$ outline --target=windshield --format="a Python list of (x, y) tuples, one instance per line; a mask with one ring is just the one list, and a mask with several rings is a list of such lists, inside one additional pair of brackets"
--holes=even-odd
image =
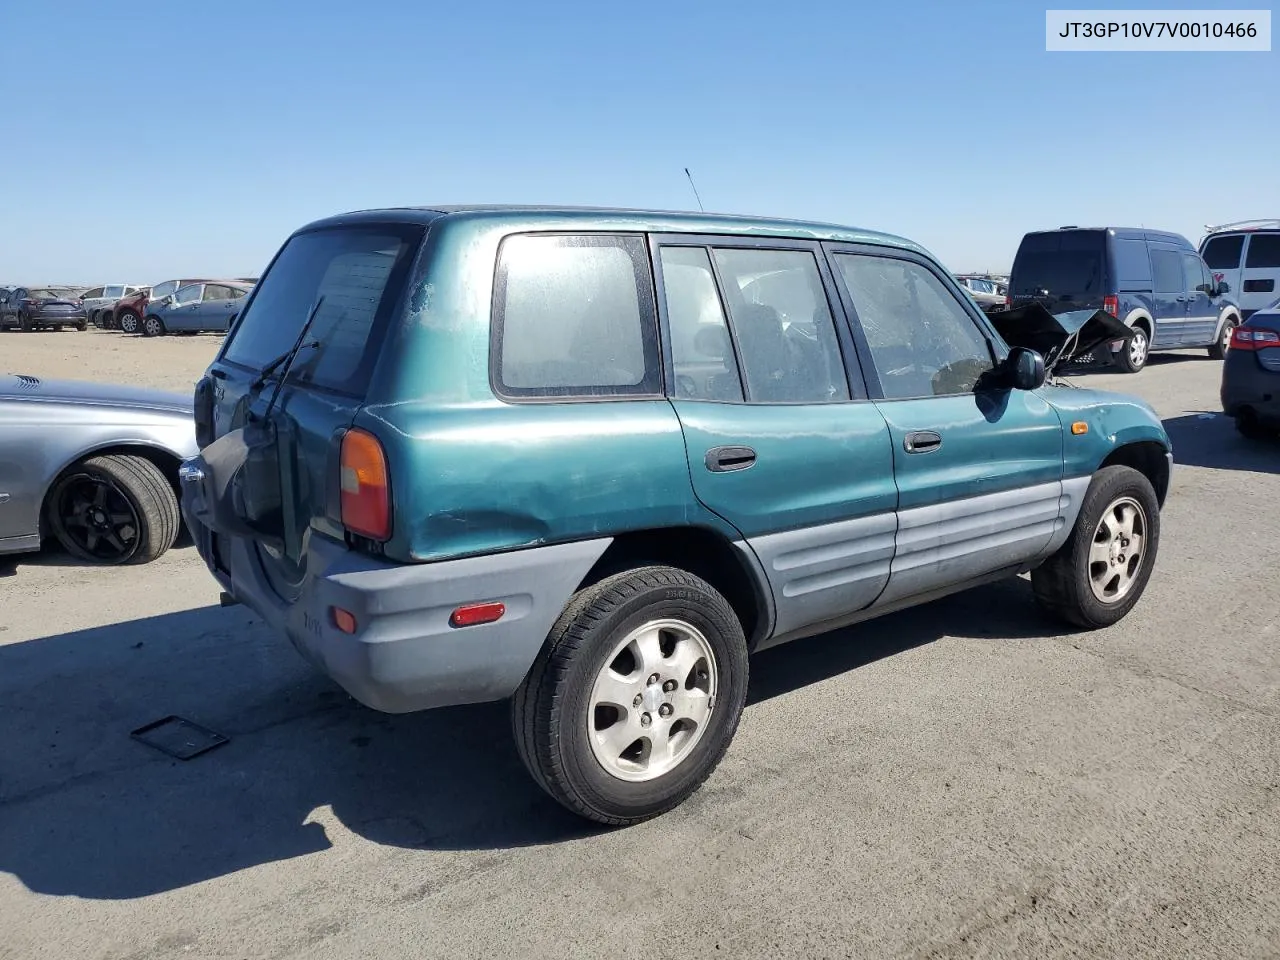
[(174, 295), (174, 303), (179, 304), (183, 304), (200, 300), (201, 295), (202, 285), (196, 284), (182, 287), (177, 290)]
[(324, 297), (310, 329), (310, 337), (320, 348), (308, 351), (291, 367), (290, 380), (357, 395), (364, 390), (391, 315), (399, 301), (412, 259), (425, 229), (417, 225), (340, 226), (292, 236), (260, 282), (227, 343), (223, 358), (258, 371), (291, 348), (316, 303)]
[(150, 295), (151, 299), (161, 299), (177, 290), (178, 281), (167, 281), (152, 287)]

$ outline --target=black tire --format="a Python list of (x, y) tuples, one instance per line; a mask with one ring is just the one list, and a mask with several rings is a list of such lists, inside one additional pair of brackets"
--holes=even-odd
[[(736, 731), (747, 694), (748, 654), (741, 623), (724, 597), (702, 579), (672, 567), (648, 566), (616, 574), (575, 594), (554, 626), (543, 649), (512, 701), (513, 734), (522, 760), (535, 781), (564, 807), (584, 818), (612, 826), (634, 824), (669, 811), (692, 795), (720, 763)], [(614, 776), (597, 758), (589, 740), (589, 717), (595, 717), (590, 701), (595, 679), (616, 654), (613, 648), (633, 630), (654, 619), (679, 620), (698, 629), (714, 654), (717, 688), (706, 728), (674, 768), (649, 780), (633, 781)]]
[(76, 330), (80, 332), (85, 332), (88, 328), (88, 323), (87, 319), (78, 322), (75, 326)]
[(1137, 323), (1132, 328), (1134, 332), (1134, 338), (1124, 343), (1114, 356), (1115, 366), (1125, 373), (1137, 373), (1145, 367), (1149, 358), (1150, 350), (1150, 335), (1143, 324)]
[(1228, 345), (1232, 332), (1239, 324), (1238, 316), (1230, 315), (1224, 322), (1222, 331), (1217, 341), (1208, 348), (1208, 355), (1215, 360), (1224, 360), (1228, 352)]
[(1260, 422), (1255, 412), (1247, 408), (1239, 412), (1234, 418), (1235, 427), (1242, 437), (1252, 440), (1268, 440), (1277, 437), (1278, 431)]
[[(160, 557), (176, 542), (180, 529), (180, 513), (176, 494), (163, 473), (149, 460), (133, 455), (105, 455), (90, 457), (68, 468), (49, 492), (45, 508), (50, 530), (66, 551), (81, 560), (109, 565), (150, 563)], [(91, 541), (77, 531), (85, 528), (71, 517), (72, 500), (79, 501), (81, 489), (105, 490), (103, 509), (125, 503), (132, 515), (133, 537), (125, 536), (122, 525), (112, 530), (125, 548), (117, 550), (110, 542), (104, 549), (94, 549), (101, 536)]]
[[(1034, 596), (1044, 609), (1070, 624), (1087, 629), (1107, 627), (1121, 620), (1136, 604), (1144, 592), (1157, 558), (1160, 534), (1160, 511), (1154, 488), (1145, 475), (1127, 466), (1110, 466), (1098, 471), (1091, 480), (1074, 527), (1066, 543), (1048, 560), (1031, 573)], [(1114, 505), (1126, 499), (1136, 502), (1142, 511), (1145, 529), (1144, 553), (1127, 592), (1114, 601), (1103, 601), (1096, 596), (1091, 585), (1090, 551), (1104, 515)]]
[(23, 314), (19, 314), (18, 321), (19, 329), (25, 332), (32, 332), (33, 326), (31, 319), (28, 315)]
[(152, 315), (148, 315), (143, 318), (141, 326), (141, 331), (144, 337), (165, 336), (166, 330), (163, 322), (158, 316)]
[(118, 328), (123, 332), (127, 334), (138, 334), (141, 319), (137, 313), (129, 308), (121, 311), (117, 319)]

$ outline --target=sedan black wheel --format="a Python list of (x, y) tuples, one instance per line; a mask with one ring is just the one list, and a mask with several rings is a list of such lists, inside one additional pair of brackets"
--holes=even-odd
[(51, 490), (47, 506), (50, 528), (65, 550), (82, 560), (109, 565), (146, 563), (156, 559), (173, 545), (179, 531), (179, 511), (176, 495), (162, 472), (150, 461), (133, 455), (109, 455), (89, 458), (71, 467)]

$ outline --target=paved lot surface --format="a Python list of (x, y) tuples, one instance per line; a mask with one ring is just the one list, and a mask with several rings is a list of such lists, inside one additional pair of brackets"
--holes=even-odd
[[(753, 662), (752, 698), (729, 758), (692, 802), (661, 820), (617, 833), (586, 828), (543, 797), (518, 766), (501, 704), (392, 718), (357, 707), (240, 608), (218, 608), (216, 590), (189, 546), (148, 568), (92, 571), (53, 554), (0, 567), (0, 958), (495, 957), (1223, 957), (1280, 957), (1280, 662), (1275, 574), (1280, 560), (1280, 448), (1251, 446), (1215, 416), (1219, 364), (1193, 353), (1156, 360), (1142, 375), (1080, 378), (1143, 393), (1166, 419), (1179, 459), (1155, 577), (1138, 609), (1115, 629), (1089, 635), (1067, 632), (1038, 614), (1021, 579), (763, 654)], [(214, 349), (212, 338), (147, 340), (93, 332), (56, 335), (0, 334), (0, 368), (22, 373), (142, 380), (187, 390)], [(183, 764), (130, 740), (128, 730), (176, 712), (231, 736), (230, 744)]]

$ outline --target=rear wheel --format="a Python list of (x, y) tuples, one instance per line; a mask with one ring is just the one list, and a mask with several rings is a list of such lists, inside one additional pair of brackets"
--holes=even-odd
[(47, 516), (52, 532), (64, 548), (79, 559), (108, 565), (146, 563), (157, 559), (173, 545), (181, 528), (177, 497), (163, 473), (150, 461), (133, 455), (108, 455), (88, 458), (68, 469), (51, 491), (47, 503)]
[(587, 819), (611, 825), (631, 824), (668, 812), (693, 794), (718, 765), (735, 733), (746, 697), (748, 671), (746, 643), (738, 617), (721, 594), (700, 578), (672, 567), (652, 566), (617, 574), (579, 592), (566, 607), (512, 703), (513, 731), (522, 760), (536, 782), (566, 808)]
[(1133, 328), (1133, 336), (1115, 355), (1115, 363), (1122, 371), (1130, 373), (1138, 373), (1146, 364), (1149, 356), (1150, 342), (1149, 335), (1142, 325), (1136, 324)]
[(148, 315), (142, 319), (142, 332), (145, 337), (150, 337), (163, 336), (166, 331), (163, 323), (160, 318), (154, 315)]
[(1042, 607), (1067, 622), (1090, 630), (1118, 623), (1136, 604), (1147, 586), (1157, 554), (1160, 532), (1159, 505), (1151, 483), (1144, 474), (1125, 466), (1109, 466), (1097, 472), (1092, 479), (1070, 537), (1055, 555), (1031, 573), (1034, 595)]
[(1238, 318), (1232, 314), (1224, 322), (1220, 337), (1217, 342), (1208, 348), (1209, 355), (1213, 360), (1224, 360), (1228, 351), (1232, 333), (1238, 325)]
[(120, 330), (127, 334), (135, 334), (138, 332), (140, 319), (137, 313), (130, 309), (126, 309), (121, 311), (118, 317), (118, 325)]
[(1266, 440), (1277, 436), (1277, 430), (1273, 429), (1262, 423), (1252, 409), (1246, 408), (1238, 413), (1234, 419), (1236, 429), (1243, 437), (1253, 440)]
[(19, 317), (19, 328), (25, 332), (31, 332), (33, 329), (33, 324), (31, 319), (28, 315), (20, 314)]

